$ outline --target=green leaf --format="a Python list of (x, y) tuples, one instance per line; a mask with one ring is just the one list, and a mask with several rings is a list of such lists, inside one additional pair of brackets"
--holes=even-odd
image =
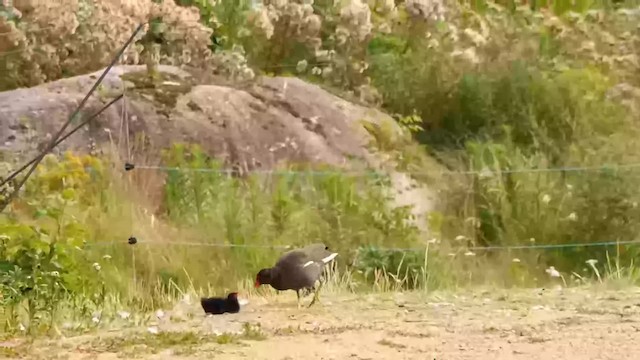
[(5, 274), (11, 271), (15, 268), (15, 264), (12, 262), (4, 260), (0, 260), (0, 274)]
[(62, 194), (62, 198), (66, 200), (70, 200), (74, 198), (75, 196), (75, 190), (71, 188), (66, 188), (68, 189), (63, 190)]

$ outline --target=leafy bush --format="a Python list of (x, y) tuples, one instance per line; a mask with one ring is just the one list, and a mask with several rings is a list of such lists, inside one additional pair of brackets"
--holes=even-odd
[(101, 164), (93, 158), (87, 157), (79, 158), (67, 153), (65, 161), (59, 163), (52, 155), (46, 158), (37, 175), (27, 183), (24, 199), (17, 201), (13, 206), (14, 212), (0, 217), (0, 298), (4, 307), (9, 311), (8, 326), (15, 327), (20, 319), (20, 306), (26, 305), (27, 324), (30, 330), (53, 323), (58, 306), (69, 297), (82, 298), (98, 307), (104, 300), (104, 282), (100, 273), (100, 265), (93, 262), (83, 247), (92, 234), (85, 221), (87, 216), (77, 210), (89, 205), (94, 197), (103, 174)]

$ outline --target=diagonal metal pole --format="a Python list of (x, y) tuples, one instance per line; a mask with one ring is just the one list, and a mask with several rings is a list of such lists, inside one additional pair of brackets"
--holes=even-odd
[[(104, 111), (123, 97), (122, 93), (106, 104), (99, 110), (84, 120), (78, 125), (69, 132), (56, 141), (54, 147), (60, 144), (70, 136), (79, 130), (87, 124), (92, 121), (104, 112)], [(31, 160), (15, 171), (5, 179), (0, 182), (0, 188), (6, 184), (13, 179), (28, 167), (38, 160), (37, 156)]]
[(57, 141), (88, 100), (93, 93), (102, 82), (110, 70), (116, 63), (127, 48), (133, 41), (135, 37), (142, 29), (146, 23), (141, 23), (135, 30), (127, 41), (114, 57), (111, 62), (94, 84), (73, 113), (69, 117), (63, 126), (51, 140), (51, 141), (45, 150), (41, 152), (34, 162), (31, 168), (18, 185), (5, 201), (0, 206), (0, 212), (3, 212), (7, 206), (14, 198), (42, 160), (44, 156), (52, 150), (55, 146)]

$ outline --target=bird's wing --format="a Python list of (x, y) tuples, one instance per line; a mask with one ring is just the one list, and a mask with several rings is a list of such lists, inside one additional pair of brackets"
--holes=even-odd
[(298, 249), (294, 250), (291, 250), (283, 254), (278, 260), (275, 265), (275, 267), (285, 267), (291, 265), (304, 264), (308, 259), (306, 253)]
[(301, 249), (309, 258), (311, 260), (321, 263), (326, 264), (332, 261), (338, 254), (338, 253), (329, 250), (329, 248), (325, 244), (319, 243), (315, 243), (317, 244), (312, 244), (305, 247)]
[(303, 251), (303, 249), (299, 249), (297, 250), (293, 250), (286, 253), (280, 258), (276, 264), (276, 267), (282, 269), (286, 272), (296, 272), (300, 270), (300, 269), (304, 269), (306, 273), (310, 274), (314, 274), (321, 271), (324, 264), (322, 261), (317, 261), (312, 258), (308, 253)]
[(289, 251), (282, 255), (275, 266), (279, 268), (290, 270), (300, 267), (304, 268), (306, 272), (315, 274), (316, 270), (311, 270), (317, 268), (317, 272), (322, 272), (323, 266), (334, 260), (338, 253), (332, 252), (323, 244), (312, 244), (303, 248)]

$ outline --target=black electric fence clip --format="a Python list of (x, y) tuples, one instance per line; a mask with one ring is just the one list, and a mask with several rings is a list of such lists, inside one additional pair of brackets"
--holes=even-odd
[(124, 167), (125, 171), (129, 171), (135, 169), (135, 165), (131, 163), (127, 163), (129, 162), (125, 163)]
[(133, 245), (137, 244), (138, 240), (134, 237), (133, 236), (128, 239), (128, 243), (129, 245)]

